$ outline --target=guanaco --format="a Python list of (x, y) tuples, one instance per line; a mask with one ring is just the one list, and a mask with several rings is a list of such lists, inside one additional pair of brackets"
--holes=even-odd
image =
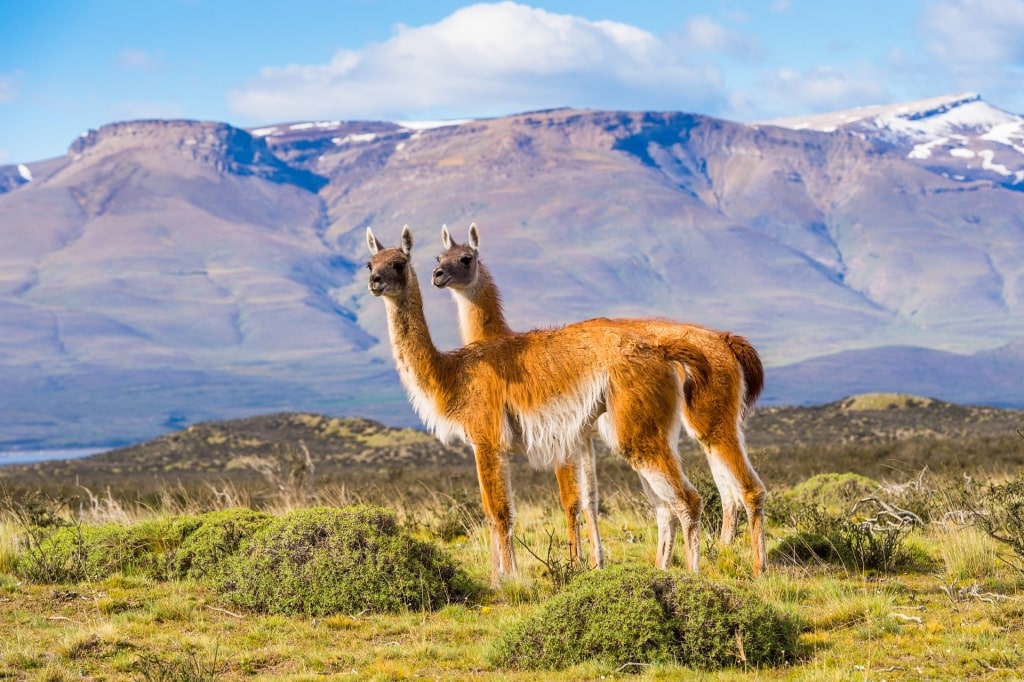
[(676, 336), (655, 341), (634, 331), (631, 324), (599, 319), (546, 330), (537, 330), (476, 342), (451, 351), (440, 351), (433, 343), (424, 313), (420, 288), (411, 258), (413, 239), (410, 228), (403, 228), (399, 247), (384, 247), (368, 227), (366, 237), (370, 253), (368, 289), (384, 301), (395, 366), (415, 411), (427, 427), (444, 441), (462, 440), (473, 447), (484, 510), (490, 533), (493, 582), (518, 572), (512, 540), (514, 512), (507, 459), (511, 452), (521, 449), (534, 465), (550, 467), (579, 456), (584, 439), (596, 431), (640, 476), (653, 497), (659, 529), (656, 566), (669, 568), (677, 528), (681, 527), (688, 570), (699, 569), (699, 520), (703, 501), (682, 470), (677, 448), (685, 383), (702, 389), (709, 380), (710, 367), (703, 353), (689, 338)]
[[(680, 402), (684, 426), (689, 435), (698, 441), (704, 451), (723, 504), (723, 518), (720, 541), (727, 544), (734, 539), (740, 512), (746, 510), (751, 538), (753, 574), (760, 575), (766, 567), (764, 531), (764, 502), (767, 490), (749, 461), (742, 426), (764, 386), (764, 369), (757, 350), (742, 336), (694, 325), (659, 319), (633, 319), (622, 321), (651, 342), (658, 343), (670, 339), (686, 339), (700, 349), (711, 366), (709, 384), (684, 383), (685, 399)], [(442, 239), (445, 250), (438, 257), (431, 281), (436, 287), (449, 289), (457, 305), (461, 337), (464, 343), (502, 338), (515, 334), (506, 322), (499, 291), (490, 272), (480, 260), (480, 233), (475, 223), (469, 227), (468, 243), (461, 245), (453, 240), (446, 225), (442, 227)], [(597, 486), (593, 447), (589, 440), (584, 445), (585, 452), (577, 460), (569, 459), (555, 472), (567, 521), (571, 557), (579, 537), (578, 510), (582, 509), (589, 533), (592, 565), (601, 565), (603, 554), (596, 522)], [(573, 486), (576, 475), (585, 482)]]

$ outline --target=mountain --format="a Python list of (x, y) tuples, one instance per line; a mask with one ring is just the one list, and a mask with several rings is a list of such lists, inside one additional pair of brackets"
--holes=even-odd
[(854, 134), (886, 145), (933, 172), (960, 181), (983, 179), (1018, 191), (1024, 188), (1024, 117), (1001, 110), (985, 102), (977, 93), (963, 93), (906, 104), (871, 106), (819, 115), (772, 121), (767, 123), (795, 129), (828, 132), (840, 131)]
[(791, 121), (742, 124), (688, 113), (552, 110), (484, 120), (423, 123), (339, 121), (293, 122), (246, 131), (215, 121), (139, 121), (107, 125), (74, 141), (65, 157), (0, 168), (0, 447), (26, 447), (135, 443), (190, 423), (282, 411), (304, 411), (373, 418), (395, 426), (417, 425), (393, 370), (382, 305), (366, 293), (364, 231), (371, 224), (384, 243), (395, 243), (402, 224), (412, 225), (428, 317), (440, 348), (459, 345), (451, 297), (427, 285), (443, 222), (460, 241), (473, 220), (482, 230), (482, 254), (502, 289), (510, 324), (520, 330), (596, 316), (661, 315), (743, 333), (755, 343), (768, 365), (767, 404), (806, 404), (863, 391), (913, 392), (953, 401), (1024, 407), (1024, 390), (1012, 378), (1024, 375), (1024, 203), (1022, 117), (998, 110), (972, 94)]

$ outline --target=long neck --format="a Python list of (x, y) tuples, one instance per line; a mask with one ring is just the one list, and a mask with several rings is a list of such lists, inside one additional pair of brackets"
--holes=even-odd
[(498, 290), (491, 275), (482, 263), (478, 263), (477, 277), (471, 286), (461, 290), (452, 289), (453, 296), (458, 308), (460, 332), (464, 344), (490, 339), (507, 337), (513, 333), (506, 323)]
[(433, 343), (423, 310), (423, 302), (416, 274), (410, 264), (409, 283), (403, 295), (395, 298), (384, 297), (394, 359), (402, 381), (410, 391), (414, 390), (425, 396), (436, 404), (440, 398), (444, 372), (445, 358)]

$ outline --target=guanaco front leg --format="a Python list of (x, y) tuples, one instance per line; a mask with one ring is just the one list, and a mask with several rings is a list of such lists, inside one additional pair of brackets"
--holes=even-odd
[(570, 561), (574, 563), (581, 561), (580, 548), (580, 496), (579, 483), (576, 463), (570, 460), (563, 464), (556, 466), (555, 473), (561, 504), (565, 514), (568, 540)]
[(492, 582), (496, 587), (503, 578), (514, 576), (518, 573), (513, 544), (513, 520), (514, 512), (512, 503), (510, 479), (506, 459), (498, 449), (490, 445), (478, 444), (474, 448), (481, 493), (483, 510), (490, 530), (492, 567)]

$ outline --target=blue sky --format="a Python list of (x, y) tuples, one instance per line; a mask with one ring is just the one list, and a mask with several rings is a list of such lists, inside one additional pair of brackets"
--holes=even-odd
[(491, 116), (561, 106), (634, 110), (679, 110), (749, 121), (973, 91), (1002, 109), (1024, 114), (1024, 0), (725, 0), (644, 2), (624, 0), (544, 0), (477, 4), (447, 0), (248, 0), (4, 0), (0, 9), (0, 164), (35, 161), (63, 154), (76, 135), (109, 122), (142, 118), (185, 118), (223, 121), (245, 127), (308, 119), (428, 119)]

